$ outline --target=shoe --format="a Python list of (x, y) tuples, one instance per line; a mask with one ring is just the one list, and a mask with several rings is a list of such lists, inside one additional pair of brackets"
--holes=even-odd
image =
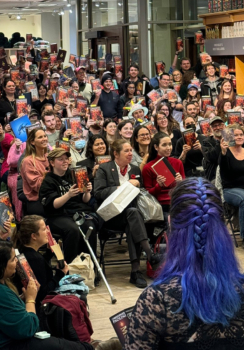
[(152, 253), (152, 255), (149, 261), (150, 264), (153, 270), (157, 270), (157, 268), (161, 265), (162, 259), (162, 255), (157, 253)]
[(132, 270), (130, 278), (130, 283), (134, 284), (139, 288), (143, 288), (147, 287), (147, 282), (143, 276), (142, 272), (138, 271), (133, 272)]

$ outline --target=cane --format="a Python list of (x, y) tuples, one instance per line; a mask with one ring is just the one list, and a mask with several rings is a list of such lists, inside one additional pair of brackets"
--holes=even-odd
[(80, 227), (83, 223), (84, 222), (82, 217), (81, 217), (79, 213), (75, 213), (77, 214), (74, 214), (73, 219), (79, 228), (80, 232), (83, 237), (90, 252), (92, 258), (97, 268), (98, 272), (103, 280), (110, 295), (112, 304), (115, 304), (117, 301), (114, 296), (110, 287), (106, 279), (100, 266), (92, 249), (89, 242), (89, 238), (93, 229), (92, 227), (89, 227), (88, 232), (87, 230), (86, 236), (83, 232)]

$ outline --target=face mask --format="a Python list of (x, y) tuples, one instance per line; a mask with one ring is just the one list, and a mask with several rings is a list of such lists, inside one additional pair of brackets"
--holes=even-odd
[(192, 123), (192, 124), (186, 126), (186, 129), (194, 129), (192, 130), (196, 131), (196, 125)]
[(78, 150), (80, 150), (84, 148), (86, 144), (86, 141), (84, 140), (78, 140), (76, 141), (75, 142), (75, 148)]

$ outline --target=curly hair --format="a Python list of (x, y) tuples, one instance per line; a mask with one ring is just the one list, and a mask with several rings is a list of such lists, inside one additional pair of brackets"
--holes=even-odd
[(86, 153), (85, 154), (86, 158), (87, 158), (91, 159), (95, 161), (95, 157), (93, 151), (93, 146), (94, 144), (97, 139), (102, 139), (106, 147), (105, 155), (108, 155), (109, 153), (109, 147), (107, 142), (105, 138), (100, 134), (95, 134), (90, 137), (87, 143)]

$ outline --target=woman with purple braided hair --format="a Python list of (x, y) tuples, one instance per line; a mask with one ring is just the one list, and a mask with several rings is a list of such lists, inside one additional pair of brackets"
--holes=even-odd
[(216, 187), (206, 179), (193, 177), (179, 182), (171, 192), (169, 241), (166, 260), (154, 283), (143, 292), (139, 298), (133, 311), (123, 350), (157, 350), (161, 349), (184, 350), (196, 349), (207, 350), (239, 350), (244, 348), (244, 275), (240, 273), (234, 253), (233, 243), (224, 221), (223, 209), (220, 194)]

